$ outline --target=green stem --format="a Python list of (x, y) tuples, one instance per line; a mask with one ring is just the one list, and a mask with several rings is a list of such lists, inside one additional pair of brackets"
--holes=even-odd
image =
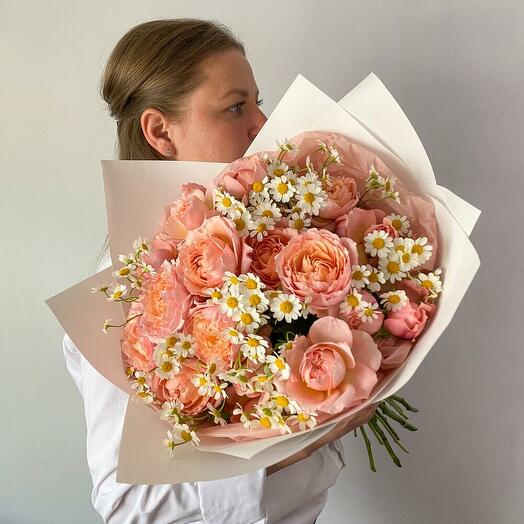
[(420, 411), (416, 408), (412, 406), (403, 398), (397, 395), (392, 395), (388, 398), (390, 398), (397, 401), (403, 405), (408, 411), (415, 412)]
[(417, 427), (407, 421), (401, 417), (395, 412), (391, 410), (387, 407), (385, 405), (379, 404), (378, 409), (382, 410), (382, 413), (388, 416), (399, 423), (405, 428), (410, 431), (417, 431)]
[(385, 399), (385, 401), (402, 417), (407, 420), (408, 418), (405, 414), (401, 407), (399, 407), (397, 403), (393, 400), (389, 398)]
[(388, 432), (392, 437), (395, 442), (405, 453), (409, 454), (409, 452), (401, 443), (397, 433), (396, 433), (387, 420), (379, 411), (376, 411), (375, 414), (377, 417), (377, 423), (380, 421)]
[(389, 442), (387, 438), (381, 429), (378, 425), (376, 421), (376, 417), (372, 417), (368, 423), (368, 425), (376, 430), (379, 434), (383, 441), (384, 445), (387, 449), (388, 453), (395, 464), (399, 467), (402, 467), (399, 459), (396, 455)]
[(376, 472), (376, 469), (373, 456), (371, 445), (370, 441), (367, 435), (363, 426), (359, 426), (359, 428), (362, 434), (366, 447), (368, 455), (370, 469), (374, 472)]

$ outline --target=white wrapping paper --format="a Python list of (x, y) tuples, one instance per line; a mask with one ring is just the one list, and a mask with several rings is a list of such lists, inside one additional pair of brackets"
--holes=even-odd
[[(233, 442), (227, 439), (203, 437), (198, 450), (189, 444), (175, 447), (175, 459), (170, 459), (161, 443), (169, 426), (145, 405), (129, 401), (121, 441), (117, 478), (120, 482), (154, 484), (216, 479), (243, 474), (277, 462), (305, 447), (329, 431), (335, 422), (348, 417), (357, 411), (394, 393), (408, 381), (450, 322), (480, 265), (478, 256), (468, 237), (480, 214), (479, 210), (447, 189), (438, 185), (424, 148), (409, 121), (390, 93), (374, 74), (370, 74), (337, 104), (300, 74), (293, 82), (244, 156), (257, 151), (276, 149), (276, 139), (289, 138), (304, 131), (322, 130), (342, 133), (377, 154), (395, 174), (409, 178), (411, 187), (428, 194), (434, 202), (441, 235), (441, 264), (444, 268), (444, 291), (439, 299), (438, 310), (400, 368), (378, 387), (367, 401), (314, 430), (246, 442)], [(226, 164), (198, 162), (129, 161), (103, 160), (102, 165), (105, 186), (112, 261), (119, 268), (118, 255), (129, 252), (135, 237), (153, 238), (165, 205), (177, 198), (181, 184), (189, 181), (207, 184)], [(121, 305), (107, 302), (100, 296), (91, 294), (89, 289), (111, 281), (111, 267), (51, 298), (46, 301), (75, 344), (96, 369), (117, 386), (129, 394), (130, 388), (123, 370), (119, 341), (121, 329), (111, 328), (106, 336), (100, 328), (108, 317), (116, 324), (124, 322)]]

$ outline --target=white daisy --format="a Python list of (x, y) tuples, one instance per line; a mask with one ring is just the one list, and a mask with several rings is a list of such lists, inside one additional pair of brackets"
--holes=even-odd
[(252, 223), (252, 216), (248, 210), (245, 210), (231, 218), (231, 220), (235, 226), (238, 233), (242, 236), (248, 236)]
[(266, 350), (268, 349), (269, 345), (268, 341), (262, 337), (254, 334), (249, 334), (251, 335), (246, 336), (240, 348), (244, 356), (248, 358), (256, 363), (264, 363), (265, 361)]
[(283, 176), (278, 176), (270, 180), (269, 185), (269, 191), (275, 201), (285, 203), (289, 201), (296, 191), (294, 185), (290, 183), (286, 175), (281, 175)]
[(266, 358), (266, 363), (268, 363), (270, 371), (274, 374), (281, 376), (285, 380), (289, 379), (290, 369), (289, 365), (285, 362), (283, 358), (275, 355), (267, 355)]
[(362, 300), (362, 294), (358, 293), (358, 289), (356, 287), (351, 288), (351, 293), (346, 296), (344, 300), (340, 305), (340, 309), (342, 312), (347, 311), (348, 313), (353, 311), (358, 308), (361, 304)]
[(383, 293), (380, 296), (382, 305), (386, 310), (391, 311), (396, 311), (404, 307), (408, 302), (408, 298), (406, 292), (403, 290), (394, 290), (394, 291)]
[(375, 230), (370, 233), (364, 236), (365, 247), (365, 251), (371, 254), (372, 257), (378, 256), (379, 258), (383, 258), (387, 256), (388, 252), (392, 249), (394, 244), (392, 238), (383, 230)]
[(422, 264), (426, 262), (430, 258), (432, 254), (433, 246), (428, 243), (427, 237), (421, 237), (414, 240), (414, 244), (411, 249), (419, 258), (419, 263)]
[(262, 241), (265, 236), (267, 236), (268, 232), (275, 228), (275, 222), (272, 218), (268, 217), (254, 217), (250, 225), (250, 231), (249, 235), (252, 237), (256, 237), (257, 241)]
[(268, 403), (270, 408), (275, 408), (282, 412), (284, 411), (290, 414), (297, 414), (300, 410), (300, 406), (298, 402), (281, 393), (277, 392), (273, 392), (271, 395), (271, 399)]
[(406, 235), (408, 232), (410, 227), (410, 223), (407, 217), (399, 214), (391, 213), (384, 218), (389, 219), (392, 225), (395, 229), (400, 235)]
[(210, 396), (211, 392), (211, 389), (213, 385), (213, 381), (204, 373), (197, 373), (192, 376), (191, 381), (194, 386), (198, 388), (199, 395), (204, 396)]
[(287, 137), (282, 141), (277, 140), (277, 145), (280, 150), (284, 152), (288, 152), (291, 151), (296, 150), (299, 148), (289, 140), (288, 141)]
[(366, 286), (369, 282), (368, 278), (371, 273), (367, 265), (359, 265), (357, 264), (352, 266), (351, 277), (351, 286), (359, 290)]
[(180, 369), (180, 363), (174, 357), (169, 359), (163, 360), (157, 368), (155, 368), (155, 374), (163, 379), (172, 379), (175, 375), (179, 373)]
[(318, 215), (320, 210), (323, 206), (327, 199), (327, 195), (322, 186), (322, 184), (318, 179), (310, 181), (305, 180), (307, 175), (306, 176), (298, 179), (296, 194), (297, 205), (304, 211), (313, 215)]
[(206, 301), (209, 303), (215, 304), (219, 304), (220, 301), (223, 297), (222, 291), (220, 287), (217, 287), (213, 288), (209, 288), (205, 290), (205, 294), (209, 295), (209, 299)]
[(253, 215), (256, 217), (267, 217), (272, 219), (276, 222), (281, 218), (282, 214), (279, 208), (276, 203), (270, 200), (260, 202), (256, 205), (253, 211)]
[(251, 272), (246, 273), (248, 274), (243, 274), (239, 276), (240, 281), (245, 289), (249, 292), (253, 292), (261, 290), (267, 286), (261, 281), (260, 277)]
[(271, 301), (270, 305), (270, 309), (273, 313), (275, 318), (279, 321), (286, 320), (286, 322), (290, 323), (298, 318), (301, 312), (301, 304), (299, 299), (296, 295), (282, 293)]
[(290, 227), (297, 230), (299, 232), (303, 232), (311, 226), (311, 218), (306, 216), (306, 215), (301, 209), (300, 212), (295, 212), (288, 217), (289, 222), (288, 225)]
[(400, 257), (398, 253), (394, 253), (392, 252), (388, 258), (383, 258), (379, 259), (379, 270), (383, 273), (385, 280), (394, 283), (395, 281), (399, 281), (406, 277), (406, 273), (401, 269), (400, 261)]
[(222, 213), (228, 213), (238, 201), (231, 195), (227, 192), (219, 188), (215, 188), (213, 193), (214, 201), (214, 208)]
[(234, 293), (230, 293), (224, 294), (223, 298), (219, 301), (221, 311), (229, 317), (233, 318), (235, 314), (243, 310), (243, 304), (241, 296), (236, 292)]
[(244, 341), (244, 334), (234, 328), (230, 327), (225, 329), (224, 328), (223, 332), (227, 340), (231, 341), (234, 344), (238, 344)]
[(123, 296), (126, 293), (127, 289), (126, 285), (122, 284), (118, 284), (110, 287), (108, 291), (108, 295), (107, 300), (109, 301), (113, 301), (120, 300)]
[(213, 421), (215, 424), (219, 424), (223, 426), (227, 424), (225, 420), (222, 416), (222, 414), (221, 410), (215, 408), (212, 404), (208, 402), (206, 406), (209, 412), (213, 417)]
[(371, 303), (366, 301), (362, 301), (361, 306), (357, 311), (359, 319), (363, 322), (371, 322), (378, 318), (377, 309), (379, 309), (378, 303)]
[(216, 400), (222, 400), (228, 397), (228, 396), (225, 390), (229, 385), (227, 382), (223, 382), (219, 384), (214, 382), (211, 385), (210, 391), (211, 391), (210, 397), (214, 398)]
[(238, 322), (237, 329), (244, 331), (248, 333), (253, 333), (261, 325), (262, 317), (256, 309), (252, 308), (246, 308), (245, 310), (236, 312), (232, 315), (232, 319)]
[(285, 163), (277, 160), (272, 162), (267, 166), (267, 172), (270, 177), (279, 177), (285, 175), (289, 170), (289, 166)]
[(237, 404), (238, 407), (235, 407), (233, 411), (233, 415), (240, 415), (240, 420), (243, 425), (244, 428), (249, 429), (252, 427), (252, 422), (249, 418), (249, 414), (245, 412), (240, 404)]
[(183, 404), (177, 400), (171, 400), (163, 403), (162, 405), (162, 409), (160, 413), (160, 418), (163, 420), (167, 420), (177, 424), (180, 420), (181, 412), (183, 408)]
[(266, 311), (269, 303), (269, 300), (264, 292), (260, 291), (252, 291), (244, 294), (242, 298), (244, 310), (245, 309), (253, 308), (260, 312)]
[(186, 335), (180, 335), (175, 345), (175, 349), (177, 350), (178, 355), (184, 358), (187, 358), (195, 354), (195, 340), (193, 336), (188, 334)]
[(415, 280), (420, 286), (425, 288), (429, 290), (432, 295), (436, 295), (442, 291), (442, 282), (440, 276), (441, 270), (436, 270), (435, 272), (423, 273), (419, 273), (415, 279)]
[(413, 250), (414, 244), (414, 240), (411, 238), (404, 238), (403, 251), (397, 251), (399, 258), (400, 264), (402, 271), (408, 272), (420, 264), (420, 260)]
[(256, 180), (252, 185), (249, 194), (249, 200), (254, 206), (258, 203), (269, 199), (270, 198), (267, 185), (270, 179), (266, 176), (261, 180)]
[(296, 415), (289, 418), (289, 420), (297, 421), (299, 423), (299, 427), (301, 431), (308, 429), (306, 428), (311, 428), (315, 427), (317, 423), (315, 411), (311, 412), (303, 410)]
[(369, 269), (370, 273), (368, 277), (368, 282), (367, 286), (370, 291), (377, 292), (381, 290), (381, 284), (385, 284), (385, 279), (383, 273), (376, 268), (368, 264), (365, 266)]

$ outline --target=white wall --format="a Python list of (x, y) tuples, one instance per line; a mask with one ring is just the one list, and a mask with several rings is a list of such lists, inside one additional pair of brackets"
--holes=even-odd
[(64, 366), (61, 350), (61, 331), (43, 300), (88, 275), (106, 230), (100, 159), (113, 157), (115, 124), (107, 117), (97, 91), (101, 68), (114, 43), (131, 26), (150, 19), (188, 16), (220, 19), (244, 38), (268, 115), (299, 71), (337, 100), (371, 71), (376, 73), (399, 101), (425, 144), (439, 182), (483, 210), (472, 236), (483, 264), (454, 321), (402, 393), (421, 410), (413, 419), (420, 431), (402, 436), (411, 453), (400, 455), (404, 468), (397, 469), (377, 449), (379, 472), (369, 472), (363, 444), (351, 435), (344, 440), (349, 464), (332, 490), (319, 523), (515, 523), (523, 521), (524, 454), (523, 387), (524, 356), (518, 330), (522, 323), (523, 210), (523, 91), (524, 7), (520, 1), (450, 1), (430, 2), (386, 1), (189, 2), (155, 1), (151, 7), (137, 0), (76, 2), (66, 1), (30, 2), (2, 0), (0, 13), (1, 181), (0, 201), (2, 298), (0, 320), (1, 351), (0, 392), (2, 415), (0, 443), (0, 521), (8, 523), (92, 523), (100, 521), (90, 506), (90, 480), (85, 458), (85, 431), (82, 402)]

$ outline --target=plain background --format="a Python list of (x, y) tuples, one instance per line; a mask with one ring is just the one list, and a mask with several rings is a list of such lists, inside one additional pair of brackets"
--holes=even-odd
[(105, 209), (100, 159), (113, 157), (115, 126), (97, 92), (100, 73), (111, 48), (127, 29), (146, 20), (187, 16), (218, 19), (232, 28), (245, 42), (268, 116), (298, 72), (303, 74), (336, 101), (373, 70), (405, 110), (426, 148), (439, 182), (483, 211), (471, 237), (483, 263), (455, 318), (414, 377), (400, 392), (421, 410), (412, 419), (420, 431), (401, 435), (411, 454), (399, 452), (403, 467), (397, 469), (377, 446), (378, 473), (369, 472), (364, 445), (351, 434), (344, 439), (348, 464), (331, 490), (319, 523), (521, 523), (524, 517), (524, 416), (522, 317), (523, 218), (524, 4), (518, 1), (445, 1), (435, 2), (375, 1), (154, 2), (152, 8), (137, 0), (114, 2), (4, 2), (0, 4), (1, 187), (0, 196), (2, 303), (0, 318), (1, 349), (0, 388), (2, 419), (0, 442), (0, 522), (5, 523), (99, 523), (90, 501), (91, 485), (85, 457), (85, 430), (82, 402), (65, 367), (61, 348), (62, 331), (43, 301), (87, 276), (106, 234)]

